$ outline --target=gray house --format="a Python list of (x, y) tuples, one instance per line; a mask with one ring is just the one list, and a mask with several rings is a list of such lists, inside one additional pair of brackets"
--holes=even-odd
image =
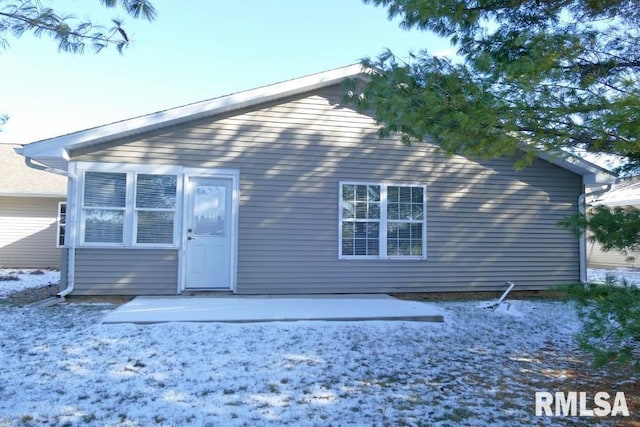
[(546, 156), (522, 171), (514, 171), (512, 157), (488, 161), (442, 155), (432, 143), (404, 146), (398, 137), (379, 139), (375, 120), (343, 104), (343, 79), (364, 76), (361, 66), (350, 66), (25, 145), (22, 154), (33, 162), (70, 177), (66, 242), (68, 254), (67, 294), (175, 294), (203, 290), (229, 291), (240, 294), (278, 294), (495, 290), (511, 279), (524, 289), (540, 289), (553, 284), (577, 282), (585, 275), (584, 246), (574, 235), (555, 226), (559, 220), (578, 211), (578, 201), (586, 185), (612, 181), (613, 177), (591, 164), (571, 157), (561, 158)]
[(30, 168), (25, 165), (25, 158), (16, 154), (12, 145), (0, 145), (0, 156), (2, 167), (0, 175), (0, 268), (60, 268), (61, 258), (61, 250), (58, 243), (60, 229), (57, 224), (60, 213), (64, 214), (64, 205), (67, 189), (67, 179), (63, 176), (57, 176)]

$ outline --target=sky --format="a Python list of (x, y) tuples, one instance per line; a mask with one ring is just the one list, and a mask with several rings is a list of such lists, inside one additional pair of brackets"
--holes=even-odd
[(365, 57), (375, 57), (388, 47), (399, 57), (407, 57), (409, 52), (424, 49), (436, 54), (452, 50), (448, 42), (426, 32), (402, 30), (396, 21), (388, 21), (386, 10), (365, 4), (358, 0), (326, 0), (319, 2), (280, 0), (188, 1), (152, 0), (159, 14), (155, 21), (135, 20), (119, 10), (100, 8), (98, 0), (42, 0), (57, 11), (108, 24), (113, 17), (125, 18), (125, 28), (135, 42), (120, 55), (114, 47), (94, 55), (90, 50), (82, 56), (58, 52), (56, 43), (45, 37), (39, 39), (27, 34), (19, 39), (9, 39), (10, 47), (0, 52), (0, 112), (9, 115), (9, 121), (1, 128), (0, 143), (23, 144), (166, 109), (352, 64)]

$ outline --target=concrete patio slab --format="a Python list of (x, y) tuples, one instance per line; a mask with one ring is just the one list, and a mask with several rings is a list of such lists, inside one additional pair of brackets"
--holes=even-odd
[(442, 311), (436, 305), (422, 302), (401, 300), (385, 295), (306, 295), (304, 296), (225, 296), (187, 297), (183, 296), (171, 297), (137, 297), (108, 314), (103, 320), (103, 324), (126, 323), (135, 323), (142, 324), (172, 322), (232, 322), (236, 323), (249, 322), (290, 321), (315, 320), (338, 321), (396, 320), (444, 322)]

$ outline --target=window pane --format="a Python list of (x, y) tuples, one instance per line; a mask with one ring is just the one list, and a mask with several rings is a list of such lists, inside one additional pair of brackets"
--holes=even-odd
[(380, 207), (379, 203), (370, 202), (369, 204), (368, 211), (368, 218), (371, 219), (379, 219), (380, 217)]
[(411, 227), (411, 239), (414, 240), (422, 240), (422, 232), (423, 226), (420, 222), (420, 224), (412, 224)]
[(399, 201), (405, 203), (410, 203), (411, 201), (411, 187), (399, 187)]
[(65, 245), (66, 223), (66, 203), (59, 203), (58, 212), (57, 246), (62, 247)]
[(410, 255), (411, 251), (411, 241), (407, 239), (405, 240), (402, 239), (398, 241), (398, 255), (405, 256), (406, 256)]
[(380, 187), (378, 186), (368, 186), (368, 201), (371, 202), (379, 202), (380, 200)]
[(375, 223), (368, 223), (367, 226), (367, 238), (372, 239), (376, 238), (375, 239), (379, 238), (379, 224)]
[(354, 255), (354, 247), (353, 240), (343, 240), (342, 245), (342, 255), (346, 256), (353, 255)]
[(367, 255), (372, 255), (376, 256), (379, 255), (379, 241), (376, 237), (376, 239), (369, 239), (367, 242)]
[(367, 203), (365, 202), (356, 202), (356, 207), (355, 212), (356, 214), (356, 218), (361, 219), (367, 219), (367, 214), (368, 212), (367, 207)]
[(387, 218), (391, 220), (399, 219), (399, 204), (395, 202), (389, 202), (387, 206)]
[(354, 201), (355, 199), (355, 185), (348, 184), (344, 184), (342, 187), (342, 196), (343, 200), (348, 201)]
[(399, 223), (398, 226), (398, 235), (400, 239), (409, 239), (410, 237), (410, 224), (408, 223)]
[(195, 220), (194, 227), (194, 235), (221, 236), (226, 236), (226, 212), (225, 208), (226, 204), (226, 187), (222, 186), (208, 185), (198, 185), (195, 190), (194, 211)]
[(350, 219), (355, 218), (355, 208), (354, 203), (350, 202), (344, 201), (342, 207), (342, 215), (344, 219)]
[(87, 172), (85, 175), (84, 200), (84, 206), (89, 207), (124, 207), (126, 200), (126, 174), (120, 173)]
[(398, 202), (399, 200), (399, 194), (398, 187), (390, 186), (389, 185), (387, 192), (387, 200), (390, 202)]
[(388, 223), (387, 226), (387, 237), (397, 239), (398, 237), (398, 232), (399, 226), (398, 228), (398, 223)]
[(424, 218), (423, 205), (422, 203), (419, 204), (415, 203), (413, 204), (412, 205), (412, 218), (415, 220), (421, 220)]
[(411, 213), (412, 205), (408, 203), (400, 203), (399, 206), (399, 214), (398, 218), (404, 220), (411, 220), (412, 218)]
[(63, 247), (65, 246), (65, 242), (66, 226), (61, 224), (58, 229), (58, 245), (59, 247)]
[(150, 211), (139, 211), (137, 214), (138, 225), (137, 223), (137, 243), (173, 244), (174, 230), (174, 212)]
[(351, 239), (354, 237), (355, 231), (354, 223), (350, 222), (343, 222), (342, 227), (342, 235), (343, 239)]
[(124, 211), (119, 211), (92, 209), (84, 210), (85, 226), (85, 242), (102, 243), (123, 243)]
[(397, 240), (395, 239), (388, 239), (387, 242), (387, 255), (390, 256), (394, 256), (398, 255), (398, 251)]
[(420, 241), (412, 241), (411, 246), (411, 251), (410, 255), (415, 256), (421, 256), (422, 254), (422, 242)]
[(413, 187), (411, 188), (412, 194), (412, 202), (422, 204), (424, 199), (423, 194), (423, 188), (421, 187)]
[(368, 199), (368, 186), (366, 185), (357, 185), (356, 188), (356, 201), (366, 202)]
[(136, 208), (174, 209), (176, 205), (176, 187), (177, 177), (174, 175), (149, 175), (141, 174), (137, 176), (136, 187)]

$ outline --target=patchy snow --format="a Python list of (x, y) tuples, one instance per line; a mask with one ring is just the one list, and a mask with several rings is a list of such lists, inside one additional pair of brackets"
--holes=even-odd
[(54, 283), (58, 283), (60, 279), (60, 272), (52, 270), (15, 269), (0, 269), (0, 299), (6, 298), (12, 293), (20, 291), (25, 289), (43, 286)]
[[(106, 325), (100, 322), (116, 310), (116, 306), (65, 303), (49, 307), (33, 308), (0, 304), (0, 427), (48, 425), (53, 426), (172, 426), (176, 425), (223, 426), (422, 425), (576, 425), (585, 419), (534, 416), (535, 391), (583, 391), (592, 395), (598, 391), (626, 391), (630, 397), (639, 378), (623, 374), (623, 380), (612, 380), (607, 370), (589, 368), (573, 337), (581, 325), (572, 306), (563, 302), (508, 300), (494, 311), (484, 308), (496, 301), (442, 302), (434, 303), (444, 313), (445, 323), (394, 321), (348, 322), (313, 321), (235, 324), (211, 323), (167, 323), (147, 325), (120, 324)], [(619, 419), (590, 418), (589, 425), (616, 425)]]
[(598, 283), (605, 283), (607, 275), (613, 276), (619, 281), (626, 280), (630, 284), (640, 285), (640, 270), (620, 269), (615, 270), (599, 269), (588, 269), (588, 274), (587, 272), (589, 282)]
[[(99, 322), (116, 307), (67, 303), (44, 308), (22, 308), (0, 303), (0, 426), (29, 425), (138, 426), (209, 425), (312, 426), (335, 425), (558, 425), (575, 423), (575, 419), (541, 418), (534, 417), (534, 391), (564, 391), (580, 389), (593, 394), (600, 383), (586, 385), (573, 377), (586, 368), (572, 336), (580, 326), (573, 307), (560, 302), (509, 301), (510, 306), (492, 312), (474, 301), (436, 303), (444, 311), (445, 323), (404, 322), (337, 322), (311, 321), (237, 324), (205, 323), (122, 324), (104, 325)], [(612, 425), (612, 420), (602, 419), (602, 425)]]

